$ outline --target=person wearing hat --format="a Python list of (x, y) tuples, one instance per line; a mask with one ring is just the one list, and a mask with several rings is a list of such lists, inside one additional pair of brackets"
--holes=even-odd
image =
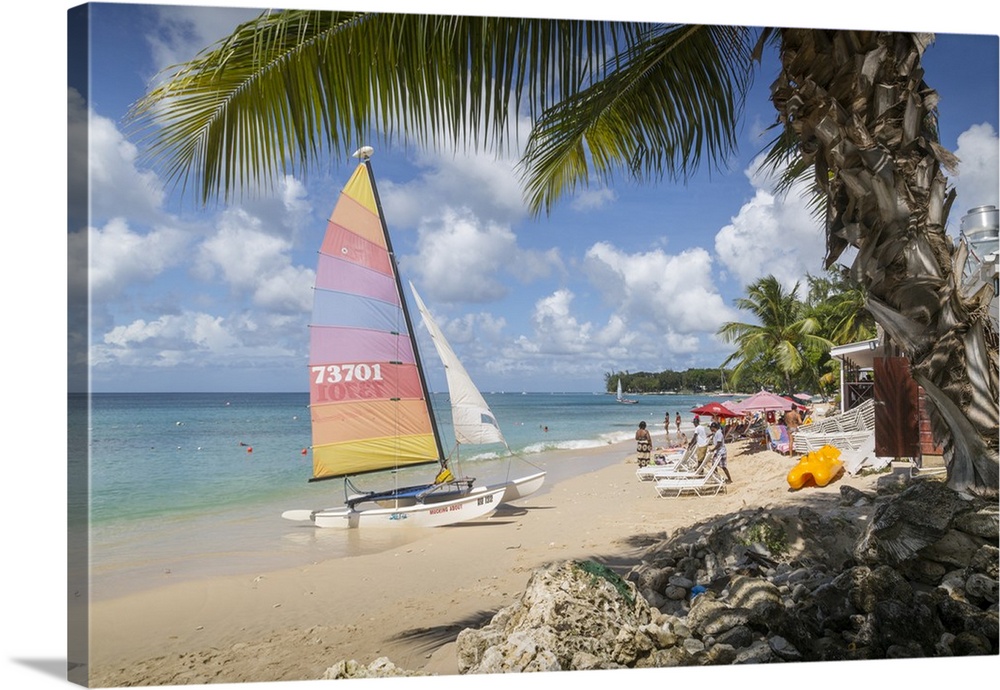
[(724, 440), (724, 435), (718, 422), (714, 421), (710, 424), (710, 428), (713, 433), (712, 445), (713, 461), (718, 461), (718, 467), (725, 473), (726, 479), (726, 483), (732, 483), (732, 479), (727, 466), (727, 452)]

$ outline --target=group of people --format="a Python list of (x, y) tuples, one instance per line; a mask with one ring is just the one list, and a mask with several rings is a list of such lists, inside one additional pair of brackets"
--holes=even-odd
[[(695, 416), (693, 420), (694, 431), (693, 436), (687, 448), (694, 448), (694, 455), (698, 468), (703, 465), (707, 455), (711, 451), (713, 464), (717, 462), (718, 467), (723, 471), (726, 477), (726, 483), (731, 483), (732, 479), (727, 466), (727, 452), (721, 424), (717, 421), (712, 421), (709, 426), (712, 437), (710, 442), (705, 427), (701, 425), (699, 416)], [(645, 421), (641, 421), (635, 435), (635, 439), (637, 443), (637, 462), (640, 467), (646, 467), (650, 462), (650, 457), (652, 450), (652, 440)], [(678, 413), (675, 421), (678, 433), (680, 436), (680, 414)], [(665, 419), (665, 426), (669, 427), (669, 413)], [(669, 439), (669, 428), (666, 435)]]
[[(681, 429), (681, 417), (680, 412), (676, 412), (674, 420), (674, 424), (676, 429), (676, 436), (678, 444), (681, 445), (686, 442), (686, 436)], [(669, 411), (665, 413), (664, 421), (663, 421), (666, 438), (669, 443), (670, 440), (670, 425), (671, 423)]]

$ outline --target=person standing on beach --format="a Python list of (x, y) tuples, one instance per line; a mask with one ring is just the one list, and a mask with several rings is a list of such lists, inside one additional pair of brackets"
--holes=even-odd
[(783, 421), (786, 427), (789, 439), (789, 448), (794, 449), (794, 435), (802, 421), (797, 408), (794, 406), (784, 414)]
[(732, 483), (732, 479), (727, 467), (727, 452), (724, 440), (724, 435), (719, 422), (712, 422), (709, 428), (713, 431), (712, 448), (713, 456), (712, 458), (713, 462), (718, 462), (718, 467), (725, 473), (726, 479), (726, 483)]
[(666, 411), (665, 414), (664, 423), (663, 421), (665, 432), (665, 445), (668, 446), (670, 445), (670, 435), (669, 431), (670, 427), (670, 418), (669, 411)]
[(677, 433), (677, 440), (680, 445), (686, 440), (683, 435), (681, 431), (681, 417), (680, 412), (677, 412), (675, 416), (675, 425)]
[(647, 466), (650, 461), (650, 455), (652, 448), (652, 442), (650, 434), (646, 427), (646, 421), (641, 421), (635, 435), (638, 456), (637, 461), (640, 468)]
[(695, 458), (698, 466), (700, 467), (706, 456), (709, 444), (705, 428), (701, 426), (699, 417), (695, 416), (693, 420), (694, 428), (694, 432), (692, 440), (690, 444), (695, 446)]

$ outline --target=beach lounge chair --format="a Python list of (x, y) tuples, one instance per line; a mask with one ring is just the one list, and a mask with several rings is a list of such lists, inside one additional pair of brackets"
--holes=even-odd
[(693, 448), (689, 447), (682, 452), (673, 453), (665, 456), (666, 462), (663, 464), (650, 464), (636, 469), (636, 477), (641, 481), (649, 481), (655, 478), (656, 474), (666, 471), (676, 471), (691, 470), (695, 469), (692, 464), (694, 455)]
[(800, 426), (795, 435), (794, 448), (796, 452), (805, 453), (817, 450), (824, 445), (830, 445), (842, 450), (860, 450), (874, 432), (874, 400), (870, 400), (846, 412), (819, 420), (811, 424)]
[(653, 472), (653, 479), (657, 480), (669, 478), (693, 478), (702, 477), (716, 469), (712, 452), (706, 452), (705, 456), (700, 463), (694, 466), (695, 456), (693, 451), (688, 461), (673, 468), (659, 468), (659, 471)]
[(677, 475), (658, 478), (655, 483), (655, 489), (660, 498), (673, 497), (678, 497), (686, 493), (692, 493), (699, 496), (708, 495), (714, 495), (726, 489), (726, 479), (718, 472), (719, 466), (719, 461), (713, 454), (704, 475)]
[(774, 424), (767, 427), (767, 435), (770, 449), (785, 455), (790, 455), (792, 451), (791, 445), (787, 431), (787, 427), (784, 425)]

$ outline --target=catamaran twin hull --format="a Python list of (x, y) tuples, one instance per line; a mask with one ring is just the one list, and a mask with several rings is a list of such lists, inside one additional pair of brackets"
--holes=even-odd
[(372, 508), (361, 510), (346, 507), (311, 511), (294, 510), (283, 513), (284, 518), (294, 520), (311, 520), (317, 527), (346, 529), (362, 527), (435, 527), (487, 517), (500, 506), (506, 487), (491, 489), (476, 487), (460, 499), (431, 503), (422, 503), (392, 508)]
[(295, 521), (311, 521), (318, 527), (348, 528), (367, 527), (436, 527), (454, 523), (488, 517), (502, 504), (526, 497), (538, 491), (544, 483), (546, 472), (541, 472), (512, 480), (500, 485), (473, 488), (461, 498), (444, 501), (418, 503), (412, 500), (401, 501), (394, 506), (379, 502), (382, 507), (362, 509), (343, 507), (316, 510), (291, 510), (283, 512), (282, 517)]

